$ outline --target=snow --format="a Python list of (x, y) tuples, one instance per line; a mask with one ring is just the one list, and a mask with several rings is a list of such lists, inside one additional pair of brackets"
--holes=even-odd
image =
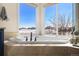
[[(36, 42), (47, 42), (58, 43), (65, 43), (69, 42), (72, 37), (72, 35), (59, 35), (58, 36), (56, 35), (50, 34), (46, 35), (48, 34), (40, 36), (36, 36), (36, 31), (37, 30), (32, 29), (34, 30), (28, 29), (21, 29), (23, 30), (19, 30), (19, 34), (15, 37), (17, 38), (13, 38), (17, 40), (14, 40), (21, 43), (22, 42), (26, 42), (26, 43), (29, 42), (35, 42), (34, 39), (35, 41), (35, 36), (36, 38)], [(32, 37), (32, 41), (30, 41), (30, 35), (31, 31), (33, 35)], [(29, 41), (26, 41), (26, 36), (28, 40)], [(12, 37), (11, 39), (13, 39)]]

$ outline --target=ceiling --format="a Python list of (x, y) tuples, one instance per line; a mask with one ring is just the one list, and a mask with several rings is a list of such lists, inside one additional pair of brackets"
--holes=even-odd
[(27, 4), (32, 6), (35, 7), (41, 6), (45, 7), (50, 6), (55, 4), (57, 3), (27, 3)]

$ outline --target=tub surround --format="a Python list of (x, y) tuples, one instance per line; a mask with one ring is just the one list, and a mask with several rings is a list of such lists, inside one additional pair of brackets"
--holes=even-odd
[(48, 44), (44, 43), (40, 44), (42, 43), (35, 43), (37, 44), (29, 43), (23, 43), (25, 44), (21, 43), (23, 44), (13, 42), (9, 42), (7, 39), (5, 42), (4, 40), (4, 44), (8, 46), (66, 46), (79, 49), (79, 47), (76, 46), (70, 43), (63, 44), (59, 44), (55, 43), (56, 44), (50, 43)]
[(5, 55), (12, 56), (29, 56), (27, 55), (31, 56), (35, 55), (33, 56), (44, 56), (42, 55), (46, 56), (49, 55), (49, 56), (53, 55), (51, 56), (64, 56), (69, 55), (67, 56), (74, 55), (79, 55), (79, 47), (73, 46), (73, 45), (69, 43), (65, 44), (19, 44), (11, 43), (7, 41), (3, 42), (5, 43)]
[(6, 32), (4, 33), (5, 39), (6, 40), (8, 40), (8, 38), (13, 37), (15, 38), (17, 36), (17, 32)]
[[(70, 42), (70, 39), (73, 37), (71, 36), (62, 36), (64, 35), (60, 36), (50, 36), (52, 35), (48, 36), (50, 35), (37, 36), (32, 36), (34, 37), (27, 36), (28, 38), (28, 40), (26, 40), (26, 36), (18, 35), (15, 37), (9, 37), (8, 40), (13, 43), (14, 41), (14, 43), (25, 44), (43, 44), (41, 43), (50, 44), (51, 43), (58, 44), (56, 43), (60, 44), (64, 44)], [(31, 39), (30, 40), (30, 38), (31, 38)], [(35, 41), (35, 39), (36, 39), (36, 40)], [(52, 41), (52, 39), (53, 39), (53, 40)]]
[[(25, 43), (21, 42), (23, 43), (19, 42), (19, 43), (14, 41), (6, 40), (4, 41), (5, 45), (5, 55), (6, 55), (10, 56), (8, 55), (15, 56), (29, 56), (27, 55), (31, 56), (35, 55), (33, 56), (44, 56), (42, 55), (47, 56), (47, 55), (51, 56), (49, 55), (55, 56), (53, 55), (58, 56), (65, 56), (69, 55), (67, 56), (74, 55), (79, 55), (79, 52), (78, 54), (79, 50), (79, 47), (75, 46), (74, 47), (71, 43), (70, 45), (70, 40), (67, 41), (69, 42), (62, 44), (61, 42), (61, 44), (50, 42), (46, 42), (42, 41), (44, 42), (31, 41), (27, 42), (29, 41), (25, 41)], [(56, 38), (54, 37), (56, 36), (52, 37), (52, 38)], [(69, 39), (67, 38), (63, 37), (66, 39)], [(46, 36), (45, 35), (46, 38), (45, 39), (48, 37)], [(41, 37), (40, 39), (42, 40)], [(49, 37), (48, 39), (50, 40)], [(15, 40), (17, 40), (16, 38)], [(43, 38), (43, 37), (42, 36), (42, 38)], [(58, 38), (59, 38), (59, 37), (58, 36)], [(14, 39), (13, 38), (13, 40), (14, 40)]]

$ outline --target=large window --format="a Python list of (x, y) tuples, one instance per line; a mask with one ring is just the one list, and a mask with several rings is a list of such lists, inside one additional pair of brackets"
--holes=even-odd
[[(19, 21), (20, 19), (19, 25), (20, 23), (19, 27), (19, 31), (20, 35), (23, 35), (21, 36), (26, 37), (27, 35), (28, 38), (33, 37), (35, 39), (37, 37), (38, 38), (37, 41), (47, 40), (45, 41), (49, 42), (47, 41), (51, 42), (53, 40), (59, 39), (56, 41), (58, 42), (58, 40), (59, 40), (63, 41), (64, 40), (68, 40), (72, 37), (72, 33), (74, 28), (74, 24), (73, 24), (75, 19), (73, 18), (75, 17), (74, 14), (74, 8), (73, 7), (74, 5), (70, 3), (65, 3), (53, 4), (49, 6), (45, 7), (44, 6), (45, 4), (40, 5), (42, 6), (38, 5), (37, 6), (37, 7), (33, 7), (33, 4), (32, 6), (28, 4), (23, 3), (19, 5), (20, 12), (20, 16)], [(39, 26), (37, 28), (37, 32), (36, 31), (36, 24)], [(43, 34), (39, 35), (40, 31), (42, 33)], [(44, 12), (44, 16), (42, 17), (41, 15), (43, 14)], [(31, 31), (32, 33), (34, 35), (31, 35)], [(37, 8), (38, 6), (40, 8)], [(44, 24), (43, 21), (42, 20), (44, 20)], [(36, 36), (36, 33), (38, 34)], [(45, 35), (44, 36), (44, 37), (41, 36)], [(39, 17), (41, 16), (42, 18)], [(36, 18), (38, 17), (39, 19)], [(36, 21), (38, 20), (39, 22)], [(44, 26), (41, 25), (46, 25)], [(40, 30), (43, 29), (45, 30)], [(40, 28), (39, 30), (38, 28)], [(44, 31), (44, 35), (43, 32)], [(45, 19), (42, 19), (43, 18)]]
[[(45, 34), (48, 35), (58, 35), (56, 34), (61, 35), (71, 35), (73, 24), (72, 26), (73, 22), (73, 18), (74, 20), (73, 16), (74, 17), (72, 13), (73, 12), (74, 14), (73, 8), (73, 4), (71, 3), (58, 3), (60, 4), (56, 4), (46, 7), (45, 8), (45, 13), (43, 14), (45, 14), (44, 18), (45, 24)], [(35, 27), (36, 23), (36, 8), (27, 4), (23, 3), (21, 3), (19, 7), (20, 7), (20, 24), (19, 29), (21, 33), (24, 32), (24, 33), (28, 33), (32, 32), (36, 33), (36, 25)], [(25, 30), (28, 29), (30, 30)]]

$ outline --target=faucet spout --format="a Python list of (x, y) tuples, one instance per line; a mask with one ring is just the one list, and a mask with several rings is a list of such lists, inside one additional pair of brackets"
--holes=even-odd
[(32, 33), (31, 31), (30, 37), (30, 41), (32, 41)]

